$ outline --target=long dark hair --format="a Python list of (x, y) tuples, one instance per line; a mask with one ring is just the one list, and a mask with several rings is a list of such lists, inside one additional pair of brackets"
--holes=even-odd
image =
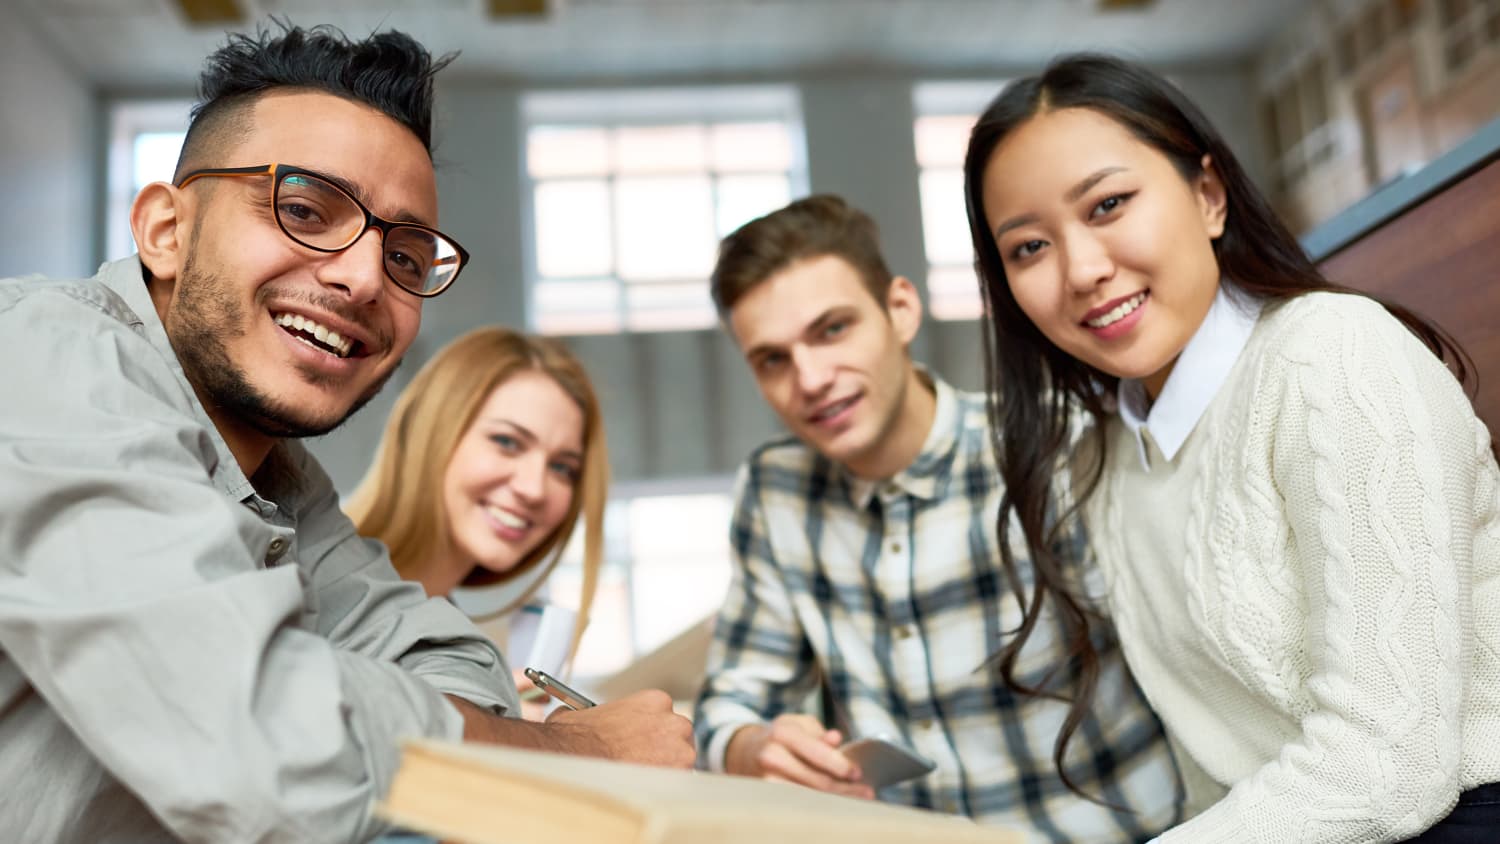
[[(1064, 784), (1081, 794), (1063, 767), (1065, 747), (1088, 713), (1099, 676), (1099, 655), (1089, 635), (1099, 616), (1073, 591), (1079, 562), (1060, 555), (1059, 532), (1096, 488), (1104, 467), (1106, 400), (1114, 395), (1119, 379), (1076, 360), (1049, 341), (1017, 306), (983, 207), (983, 177), (996, 147), (1015, 129), (1037, 114), (1063, 108), (1086, 108), (1113, 119), (1141, 141), (1165, 155), (1186, 181), (1202, 176), (1205, 154), (1222, 181), (1227, 198), (1227, 224), (1212, 246), (1225, 284), (1255, 299), (1277, 303), (1311, 291), (1354, 292), (1325, 279), (1246, 174), (1224, 141), (1195, 105), (1161, 77), (1137, 65), (1108, 56), (1081, 54), (1058, 58), (1042, 74), (1010, 83), (985, 110), (972, 131), (964, 164), (966, 205), (988, 323), (984, 332), (985, 367), (993, 445), (1006, 489), (996, 518), (1002, 562), (1023, 612), (1022, 624), (994, 656), (1009, 687), (1026, 694), (1052, 694), (1018, 681), (1016, 662), (1049, 598), (1063, 625), (1078, 682), (1054, 747), (1054, 760)], [(1094, 417), (1087, 436), (1096, 455), (1068, 512), (1049, 514), (1053, 475), (1070, 448), (1070, 420), (1080, 408)], [(1400, 306), (1381, 302), (1465, 382), (1473, 366), (1460, 347), (1439, 328)], [(1018, 522), (1031, 558), (1032, 575), (1022, 578), (1009, 541), (1012, 516)]]

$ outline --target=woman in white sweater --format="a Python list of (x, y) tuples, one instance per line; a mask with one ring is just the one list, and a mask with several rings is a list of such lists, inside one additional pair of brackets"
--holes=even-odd
[[(1409, 312), (1336, 287), (1321, 277), (1202, 114), (1166, 81), (1132, 64), (1098, 56), (1074, 56), (1004, 89), (973, 130), (965, 165), (967, 205), (990, 322), (986, 335), (998, 454), (1009, 492), (998, 525), (1019, 525), (1037, 576), (1017, 593), (1031, 619), (997, 654), (1008, 673), (1039, 612), (1057, 612), (1068, 623), (1085, 670), (1092, 662), (1089, 629), (1107, 612), (1119, 631), (1129, 664), (1172, 737), (1195, 816), (1161, 836), (1161, 842), (1500, 842), (1500, 478), (1490, 437), (1462, 389), (1466, 358), (1444, 333)], [(1071, 477), (1102, 577), (1062, 554), (1050, 537), (1049, 486)], [(1070, 422), (1080, 410), (1095, 421), (1071, 456)]]

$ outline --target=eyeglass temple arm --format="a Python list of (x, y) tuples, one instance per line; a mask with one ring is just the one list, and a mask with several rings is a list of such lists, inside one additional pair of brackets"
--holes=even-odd
[(184, 176), (181, 180), (176, 183), (176, 187), (181, 187), (198, 178), (208, 176), (246, 176), (269, 175), (274, 173), (279, 164), (273, 163), (268, 165), (247, 167), (229, 168), (209, 168), (192, 171)]

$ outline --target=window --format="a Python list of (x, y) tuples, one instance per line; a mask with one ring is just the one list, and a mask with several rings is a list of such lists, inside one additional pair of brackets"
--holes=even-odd
[[(636, 486), (618, 485), (611, 497), (606, 516), (606, 553), (589, 625), (577, 652), (573, 675), (585, 681), (606, 678), (657, 648), (721, 608), (730, 581), (731, 569), (728, 535), (732, 506), (732, 478), (711, 478), (698, 481), (667, 482)], [(582, 579), (581, 537), (575, 536), (547, 587), (552, 600), (575, 606)]]
[(928, 310), (938, 320), (976, 320), (983, 312), (982, 299), (973, 267), (973, 251), (965, 209), (962, 165), (970, 131), (979, 113), (1004, 85), (1002, 81), (980, 82), (937, 82), (920, 84), (914, 89), (915, 141), (924, 245), (928, 263), (927, 274)]
[(1277, 189), (1287, 192), (1295, 191), (1310, 172), (1339, 153), (1339, 138), (1330, 111), (1328, 96), (1328, 61), (1319, 54), (1305, 60), (1300, 67), (1284, 75), (1262, 102), (1272, 142), (1271, 148)]
[(1500, 45), (1500, 0), (1443, 0), (1438, 4), (1443, 63), (1451, 77), (1465, 70), (1485, 52)]
[(747, 221), (776, 209), (806, 192), (805, 157), (798, 100), (793, 89), (778, 86), (533, 94), (524, 99), (525, 159), (531, 225), (528, 310), (532, 328), (546, 334), (569, 334), (702, 329), (714, 326), (715, 316), (707, 285), (719, 240)]
[(1347, 80), (1378, 65), (1383, 54), (1394, 45), (1408, 41), (1419, 16), (1418, 0), (1367, 0), (1364, 6), (1354, 8), (1354, 15), (1343, 22), (1333, 44), (1332, 68), (1339, 79)]
[(108, 194), (106, 216), (106, 257), (113, 259), (131, 254), (135, 249), (129, 222), (130, 206), (140, 189), (154, 181), (170, 181), (189, 121), (190, 101), (182, 100), (134, 101), (117, 103), (112, 107), (108, 164)]

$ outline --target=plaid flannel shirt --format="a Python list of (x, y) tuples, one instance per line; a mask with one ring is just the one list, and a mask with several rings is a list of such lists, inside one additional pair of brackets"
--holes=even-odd
[[(1112, 632), (1100, 633), (1101, 676), (1092, 713), (1070, 742), (1066, 762), (1070, 777), (1087, 792), (1127, 811), (1116, 811), (1080, 797), (1063, 784), (1052, 761), (1053, 746), (1067, 707), (1056, 700), (1013, 694), (988, 658), (1019, 625), (1021, 612), (999, 561), (995, 520), (1003, 490), (990, 445), (983, 395), (958, 392), (936, 378), (937, 408), (932, 430), (912, 466), (879, 484), (858, 479), (794, 439), (777, 440), (757, 450), (740, 472), (731, 536), (736, 566), (728, 597), (720, 613), (694, 722), (703, 765), (723, 771), (725, 748), (736, 729), (802, 709), (822, 682), (838, 726), (850, 738), (883, 734), (903, 742), (938, 764), (935, 773), (881, 790), (880, 799), (1029, 828), (1044, 840), (1063, 842), (1142, 842), (1180, 820), (1181, 786), (1159, 723), (1130, 676)], [(1055, 618), (1045, 612), (1020, 658), (1021, 676), (1035, 682), (1067, 660)], [(1083, 547), (1083, 535), (1074, 534), (1074, 552)]]

